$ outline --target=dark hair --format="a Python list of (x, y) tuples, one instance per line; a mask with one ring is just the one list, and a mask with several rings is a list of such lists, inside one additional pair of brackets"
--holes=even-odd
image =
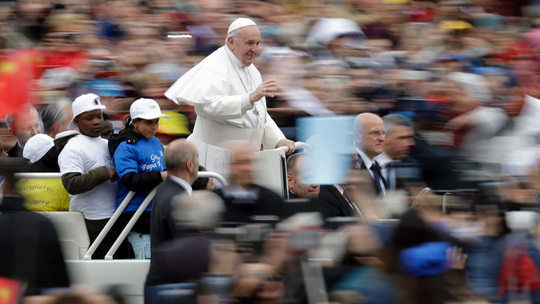
[[(209, 181), (209, 178), (197, 178), (192, 185), (192, 189), (195, 190), (206, 190), (207, 185)], [(204, 171), (207, 171), (203, 166), (199, 166), (198, 172)]]
[[(122, 121), (124, 125), (124, 127), (120, 130), (118, 134), (121, 134), (124, 130), (129, 129), (133, 130), (134, 129), (133, 124), (130, 123), (132, 122), (131, 115), (127, 114)], [(140, 119), (136, 119), (132, 121), (136, 121)]]

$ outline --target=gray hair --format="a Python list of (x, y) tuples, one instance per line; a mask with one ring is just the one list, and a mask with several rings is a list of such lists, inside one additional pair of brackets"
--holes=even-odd
[(52, 103), (47, 106), (41, 111), (41, 115), (44, 129), (44, 133), (48, 133), (52, 131), (54, 123), (58, 122), (62, 124), (66, 123), (69, 117), (63, 109), (69, 108), (71, 111), (71, 102), (65, 99), (58, 100), (60, 101)]
[(412, 128), (413, 126), (412, 121), (408, 118), (402, 115), (398, 114), (389, 114), (382, 117), (384, 124), (385, 128), (388, 132), (392, 132), (391, 130), (396, 126), (404, 126)]
[(164, 159), (165, 165), (168, 171), (176, 172), (180, 172), (184, 169), (186, 164), (189, 160), (194, 161), (195, 157), (193, 149), (187, 142), (176, 144), (175, 145), (173, 141), (166, 149)]
[(294, 177), (296, 176), (298, 172), (297, 163), (300, 157), (304, 155), (303, 153), (295, 153), (297, 154), (290, 155), (287, 160), (287, 171), (288, 175), (290, 175)]
[(171, 202), (171, 214), (177, 225), (183, 229), (193, 230), (194, 229), (206, 229), (219, 227), (221, 220), (222, 214), (225, 210), (225, 206), (222, 199), (215, 193), (208, 191), (194, 191), (190, 197), (188, 193), (181, 194), (174, 197)]
[(233, 40), (236, 41), (238, 40), (239, 33), (242, 28), (237, 28), (239, 29), (234, 30), (227, 34), (227, 36), (225, 40), (225, 44), (228, 45), (228, 39), (229, 37), (233, 37)]
[[(5, 116), (5, 122), (7, 126), (8, 129), (12, 129), (13, 125), (13, 124), (16, 120), (18, 116), (16, 112), (15, 114), (10, 114)], [(33, 106), (29, 105), (25, 105), (19, 113), (23, 113), (24, 111), (33, 112), (35, 113), (38, 118), (39, 121), (40, 117), (40, 116), (36, 109)]]

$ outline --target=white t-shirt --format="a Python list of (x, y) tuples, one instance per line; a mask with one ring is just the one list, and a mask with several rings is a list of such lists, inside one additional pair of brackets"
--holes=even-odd
[[(91, 137), (80, 134), (70, 139), (60, 154), (58, 160), (61, 174), (77, 172), (84, 174), (101, 166), (114, 167), (107, 145), (108, 141), (99, 137)], [(78, 211), (83, 213), (85, 219), (94, 220), (107, 219), (111, 217), (114, 212), (116, 204), (117, 188), (117, 183), (113, 183), (106, 181), (89, 191), (75, 195), (71, 195), (70, 211)]]

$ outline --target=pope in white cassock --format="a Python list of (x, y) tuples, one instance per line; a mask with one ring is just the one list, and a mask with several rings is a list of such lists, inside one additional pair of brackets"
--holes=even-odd
[(176, 103), (183, 102), (194, 106), (197, 116), (193, 134), (186, 139), (195, 144), (199, 153), (200, 164), (205, 166), (207, 170), (216, 172), (226, 175), (230, 155), (229, 151), (219, 145), (227, 140), (247, 140), (258, 146), (263, 145), (264, 149), (271, 149), (283, 146), (289, 146), (289, 154), (294, 152), (294, 142), (287, 140), (270, 116), (268, 115), (265, 97), (274, 97), (273, 92), (277, 91), (277, 83), (273, 78), (264, 82), (258, 69), (252, 64), (258, 51), (261, 35), (256, 25), (252, 20), (245, 18), (239, 18), (230, 25), (225, 45), (214, 52), (180, 78), (165, 92), (165, 96)]

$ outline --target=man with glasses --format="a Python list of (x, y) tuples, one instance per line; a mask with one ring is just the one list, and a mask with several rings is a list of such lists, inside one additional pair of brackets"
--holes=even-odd
[(372, 176), (376, 192), (380, 195), (385, 195), (387, 186), (386, 182), (382, 176), (380, 165), (374, 158), (383, 152), (383, 147), (387, 133), (382, 119), (377, 115), (370, 113), (362, 113), (355, 118), (353, 125), (353, 139), (356, 155), (355, 160), (353, 165), (353, 169), (369, 170), (370, 175)]
[(18, 140), (14, 147), (7, 152), (9, 157), (23, 157), (23, 148), (27, 141), (33, 136), (39, 133), (42, 133), (42, 125), (39, 120), (39, 115), (36, 109), (31, 106), (25, 106), (17, 113), (6, 117), (5, 121), (12, 137), (16, 137)]

